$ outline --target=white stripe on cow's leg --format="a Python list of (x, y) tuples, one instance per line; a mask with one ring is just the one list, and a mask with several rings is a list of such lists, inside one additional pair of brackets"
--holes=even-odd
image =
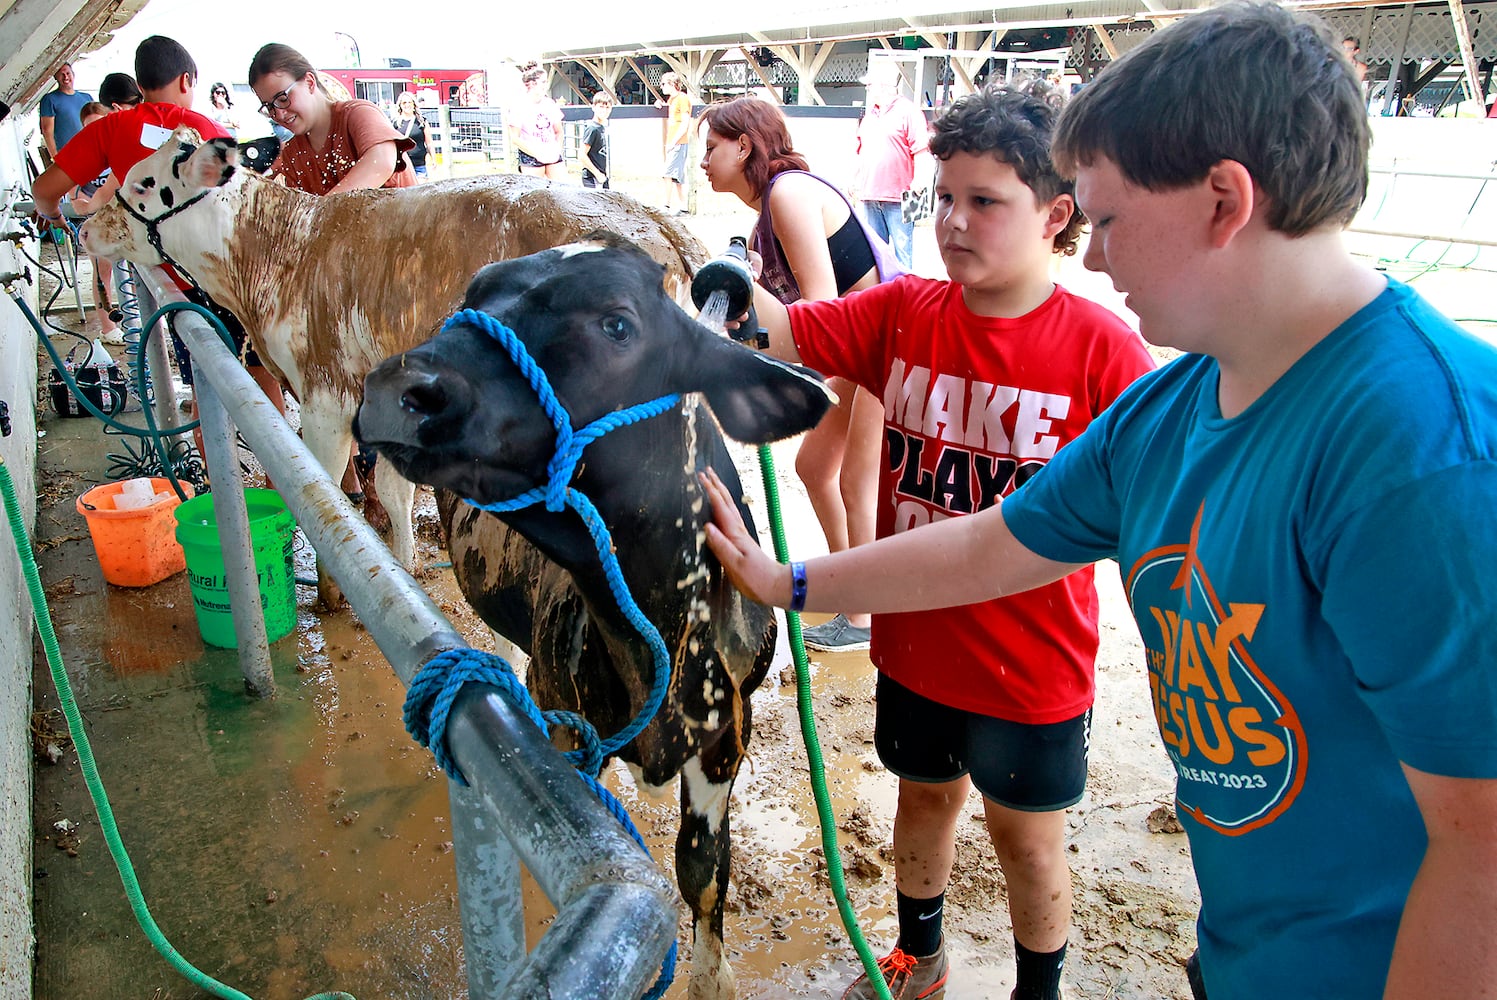
[(698, 922), (694, 931), (691, 969), (688, 987), (688, 1000), (732, 1000), (736, 994), (735, 979), (731, 964), (727, 961), (724, 944), (720, 933), (711, 933), (703, 923)]
[(392, 553), (405, 569), (409, 572), (416, 570), (414, 536), (412, 516), (415, 487), (411, 482), (401, 477), (390, 461), (376, 461), (374, 473), (377, 494), (384, 505), (389, 519), (389, 543)]
[(498, 632), (491, 629), (490, 633), (493, 641), (494, 653), (509, 664), (513, 673), (522, 683), (526, 681), (530, 658), (519, 646)]
[[(625, 761), (625, 763), (634, 780), (637, 789), (653, 800), (658, 800), (664, 797), (671, 789), (675, 782), (674, 778), (663, 784), (653, 784), (645, 779), (643, 770), (637, 763)], [(696, 765), (697, 761), (693, 760), (691, 764)]]
[[(301, 402), (301, 432), (304, 443), (335, 484), (339, 483), (349, 461), (353, 440), (351, 425), (356, 402), (347, 400), (326, 391), (309, 392)], [(320, 602), (329, 610), (336, 610), (344, 603), (341, 592), (318, 560), (318, 589)]]
[(728, 887), (730, 848), (727, 809), (738, 760), (728, 766), (726, 780), (712, 781), (704, 771), (700, 758), (692, 757), (681, 768), (681, 798), (682, 820), (676, 844), (677, 881), (684, 899), (694, 914), (693, 948), (688, 997), (692, 1000), (730, 1000), (734, 995), (734, 979), (722, 942), (724, 906)]

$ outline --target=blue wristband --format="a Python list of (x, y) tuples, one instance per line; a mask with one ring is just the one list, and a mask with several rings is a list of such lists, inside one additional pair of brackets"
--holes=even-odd
[(808, 586), (804, 562), (792, 561), (790, 565), (791, 575), (791, 597), (788, 606), (789, 611), (800, 612), (804, 609)]

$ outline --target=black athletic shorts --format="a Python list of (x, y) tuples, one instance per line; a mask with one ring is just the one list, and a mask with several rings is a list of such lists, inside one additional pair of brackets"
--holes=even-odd
[(968, 774), (982, 795), (1002, 806), (1023, 811), (1052, 812), (1074, 805), (1082, 796), (1086, 780), (1091, 711), (1053, 725), (1017, 723), (949, 707), (930, 700), (880, 673), (877, 677), (875, 747), (883, 766), (900, 778), (923, 783), (947, 782)]
[[(233, 341), (233, 350), (247, 368), (264, 366), (253, 348), (247, 346), (247, 333), (242, 325), (232, 313), (214, 303), (210, 307), (224, 324)], [(173, 323), (169, 321), (168, 325), (173, 349), (183, 384), (190, 386), (194, 386), (194, 376), (190, 352), (175, 330)], [(171, 319), (176, 319), (173, 313)]]
[(538, 169), (558, 164), (561, 160), (553, 161), (551, 164), (543, 163), (537, 158), (521, 150), (516, 150), (518, 161), (521, 166)]

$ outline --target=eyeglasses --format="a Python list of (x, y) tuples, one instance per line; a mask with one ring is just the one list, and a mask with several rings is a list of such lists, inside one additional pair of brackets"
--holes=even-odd
[(274, 110), (283, 110), (289, 107), (291, 93), (304, 81), (298, 80), (283, 90), (273, 95), (268, 101), (262, 102), (259, 108), (259, 113), (267, 117), (274, 118)]

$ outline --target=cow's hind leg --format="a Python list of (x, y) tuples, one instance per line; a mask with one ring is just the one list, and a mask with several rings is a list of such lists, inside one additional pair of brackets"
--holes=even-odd
[(730, 869), (729, 804), (731, 788), (741, 757), (734, 755), (732, 760), (704, 766), (699, 757), (690, 758), (681, 770), (681, 823), (676, 846), (677, 881), (683, 897), (692, 911), (694, 932), (688, 1000), (730, 1000), (735, 993), (733, 972), (726, 958), (723, 940), (723, 917)]
[[(353, 440), (351, 425), (353, 412), (352, 406), (346, 407), (341, 399), (322, 393), (309, 393), (302, 403), (302, 438), (313, 456), (337, 484), (347, 464)], [(327, 610), (337, 610), (344, 602), (341, 591), (326, 570), (321, 553), (318, 555), (318, 590), (320, 603)]]
[[(375, 495), (387, 517), (385, 528), (382, 532), (393, 554), (405, 569), (412, 571), (416, 568), (412, 509), (415, 489), (413, 484), (399, 475), (388, 460), (377, 462), (374, 469)], [(366, 498), (366, 518), (371, 517)]]

